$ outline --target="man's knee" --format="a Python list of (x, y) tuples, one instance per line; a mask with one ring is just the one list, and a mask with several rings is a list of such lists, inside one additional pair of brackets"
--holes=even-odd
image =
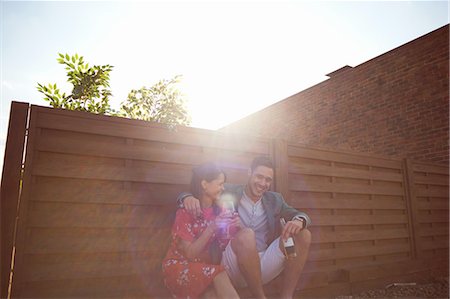
[(311, 232), (307, 229), (304, 229), (299, 232), (299, 233), (295, 235), (295, 243), (304, 248), (309, 248), (309, 247), (311, 243), (312, 236)]
[(256, 241), (255, 234), (253, 230), (249, 228), (242, 228), (231, 241), (231, 243), (233, 250), (236, 254), (238, 254), (243, 251), (254, 250), (256, 250)]

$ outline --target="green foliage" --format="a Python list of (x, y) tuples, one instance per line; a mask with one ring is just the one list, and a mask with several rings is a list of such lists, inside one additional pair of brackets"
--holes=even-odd
[(83, 56), (63, 54), (59, 53), (58, 63), (66, 66), (68, 80), (67, 81), (73, 85), (72, 94), (61, 93), (55, 84), (45, 85), (38, 83), (37, 90), (45, 95), (44, 100), (48, 101), (52, 107), (73, 110), (86, 111), (101, 114), (107, 114), (114, 113), (110, 106), (109, 101), (111, 94), (109, 87), (109, 75), (113, 67), (109, 65), (89, 67), (88, 63), (84, 63)]
[(166, 124), (170, 127), (174, 127), (176, 125), (189, 125), (191, 121), (190, 117), (185, 107), (185, 101), (183, 96), (177, 88), (176, 85), (180, 80), (181, 76), (176, 76), (169, 80), (163, 79), (158, 82), (149, 88), (143, 87), (138, 90), (132, 90), (128, 95), (127, 100), (121, 103), (119, 115), (125, 116), (130, 118), (158, 122)]
[(61, 93), (56, 84), (51, 84), (45, 85), (38, 83), (37, 87), (38, 91), (44, 94), (44, 100), (48, 101), (52, 107), (73, 110), (84, 111), (101, 114), (105, 114), (149, 121), (153, 121), (167, 124), (171, 129), (177, 125), (189, 125), (191, 120), (189, 115), (185, 107), (185, 99), (176, 86), (180, 79), (180, 75), (168, 80), (161, 80), (150, 88), (144, 87), (138, 90), (131, 90), (126, 100), (121, 103), (120, 111), (116, 111), (111, 108), (108, 100), (112, 96), (109, 86), (110, 73), (113, 67), (109, 65), (89, 67), (88, 63), (84, 63), (83, 56), (63, 54), (59, 53), (58, 63), (64, 65), (67, 72), (68, 82), (73, 85), (72, 94)]

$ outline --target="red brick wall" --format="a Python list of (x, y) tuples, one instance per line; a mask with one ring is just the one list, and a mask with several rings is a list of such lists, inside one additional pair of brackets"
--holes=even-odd
[(449, 26), (447, 25), (355, 67), (347, 69), (333, 75), (327, 80), (245, 118), (223, 129), (227, 131), (236, 131), (276, 138), (282, 138), (307, 145), (369, 153), (401, 158), (405, 157), (430, 162), (448, 164), (449, 104)]

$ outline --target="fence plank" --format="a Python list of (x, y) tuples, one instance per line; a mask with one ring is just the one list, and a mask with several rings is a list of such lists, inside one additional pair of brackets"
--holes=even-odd
[(449, 210), (449, 204), (448, 200), (444, 199), (440, 200), (435, 200), (427, 202), (419, 201), (417, 205), (418, 209), (423, 210)]
[(170, 225), (171, 217), (171, 211), (153, 207), (140, 205), (136, 206), (96, 204), (76, 204), (55, 203), (33, 202), (30, 208), (29, 227), (50, 228), (62, 228), (66, 227), (71, 228), (158, 228), (164, 228)]
[(37, 112), (32, 105), (29, 110), (28, 135), (25, 152), (25, 164), (23, 172), (22, 189), (20, 201), (20, 206), (18, 210), (18, 217), (15, 247), (15, 255), (13, 275), (13, 281), (11, 291), (11, 297), (20, 297), (20, 294), (23, 290), (22, 286), (25, 282), (26, 268), (27, 265), (24, 263), (23, 254), (25, 252), (27, 245), (27, 234), (28, 210), (29, 200), (33, 193), (31, 189), (32, 181), (33, 180), (32, 175), (34, 151), (34, 146), (40, 132), (35, 126), (36, 122)]
[(400, 186), (396, 187), (388, 186), (364, 185), (357, 184), (353, 184), (326, 183), (307, 182), (300, 180), (295, 180), (289, 177), (289, 182), (290, 190), (295, 191), (323, 192), (348, 193), (351, 189), (351, 193), (360, 194), (368, 194), (391, 195), (403, 195), (403, 188)]
[(313, 193), (310, 198), (299, 197), (294, 194), (290, 194), (288, 197), (291, 204), (303, 208), (309, 208), (332, 209), (375, 209), (406, 210), (406, 203), (400, 199), (395, 201), (386, 199), (387, 200), (365, 200), (343, 199), (331, 199), (315, 198)]
[(145, 205), (175, 207), (177, 197), (182, 191), (189, 190), (188, 184), (163, 184), (141, 183), (131, 183), (129, 188), (125, 189), (123, 181), (113, 181), (78, 179), (71, 179), (52, 177), (38, 177), (35, 181), (33, 187), (36, 192), (33, 201), (48, 202), (85, 203), (112, 204), (137, 205)]
[(407, 219), (406, 215), (365, 215), (361, 216), (345, 215), (310, 215), (314, 226), (339, 225), (353, 225), (376, 224), (390, 224), (407, 223)]
[(339, 168), (326, 166), (316, 165), (307, 165), (303, 164), (299, 165), (298, 164), (290, 163), (289, 166), (289, 172), (295, 174), (319, 175), (326, 176), (366, 179), (399, 182), (403, 181), (402, 175), (398, 173), (389, 173), (378, 171), (374, 171), (362, 170)]
[(413, 168), (413, 171), (418, 172), (426, 172), (439, 174), (448, 176), (449, 175), (449, 171), (448, 167), (445, 167), (437, 165), (424, 164), (416, 162), (412, 164)]
[(384, 167), (394, 169), (401, 169), (401, 162), (397, 160), (374, 158), (373, 157), (356, 154), (340, 153), (335, 151), (317, 150), (318, 149), (305, 148), (297, 146), (288, 146), (288, 155), (295, 157), (303, 157), (313, 159), (329, 161), (340, 162), (352, 164), (367, 165), (372, 165), (380, 167)]
[(434, 188), (426, 188), (422, 186), (415, 186), (415, 192), (417, 197), (431, 197), (448, 198), (449, 196), (449, 192), (448, 188), (432, 189)]
[(404, 159), (403, 164), (404, 171), (405, 189), (407, 209), (408, 220), (410, 224), (409, 227), (411, 238), (411, 249), (413, 259), (420, 255), (420, 244), (418, 243), (419, 231), (419, 227), (417, 211), (417, 195), (414, 183), (414, 176), (413, 167), (411, 163), (408, 159)]
[(431, 177), (428, 176), (424, 177), (416, 176), (414, 179), (416, 184), (426, 184), (433, 185), (448, 186), (449, 185), (448, 176), (444, 176), (440, 175), (439, 176)]
[(378, 246), (370, 246), (347, 248), (344, 250), (335, 248), (331, 249), (320, 249), (309, 253), (309, 260), (315, 261), (322, 260), (326, 260), (341, 259), (355, 257), (361, 257), (379, 255), (383, 255), (402, 252), (410, 252), (410, 247), (408, 243), (400, 244)]
[[(98, 180), (113, 181), (141, 182), (167, 184), (188, 184), (190, 180), (192, 165), (167, 164), (154, 162), (133, 161), (132, 167), (125, 167), (125, 160), (93, 157), (58, 154), (41, 153), (36, 159), (33, 171), (33, 176), (40, 176)], [(227, 169), (227, 174), (235, 180), (240, 181), (244, 181), (247, 176), (242, 170), (237, 170)]]
[(11, 265), (11, 261), (13, 248), (14, 232), (14, 228), (16, 220), (22, 167), (22, 161), (25, 143), (26, 127), (27, 122), (29, 105), (26, 103), (12, 102), (11, 107), (5, 151), (1, 185), (0, 209), (1, 213), (1, 243), (0, 247), (1, 269), (0, 284), (1, 298), (6, 298), (8, 294), (8, 289)]
[[(152, 259), (146, 260), (139, 259), (135, 261), (118, 261), (105, 263), (102, 261), (92, 261), (88, 263), (83, 262), (79, 263), (72, 263), (66, 264), (62, 263), (54, 264), (29, 264), (27, 274), (25, 280), (31, 282), (45, 280), (66, 280), (71, 279), (94, 278), (108, 277), (115, 276), (119, 273), (124, 276), (139, 274), (148, 273), (155, 269), (161, 267), (161, 261)], [(70, 268), (70, 272), (66, 270)]]
[(27, 249), (27, 254), (37, 254), (84, 253), (92, 253), (133, 252), (140, 251), (151, 251), (155, 254), (161, 250), (157, 247), (148, 245), (159, 244), (160, 246), (169, 245), (171, 228), (169, 224), (168, 226), (160, 229), (137, 228), (131, 229), (122, 227), (101, 229), (97, 228), (66, 228), (56, 229), (52, 227), (51, 229), (45, 228), (34, 228), (30, 230), (30, 235), (29, 239), (30, 245)]
[(171, 298), (170, 294), (165, 288), (161, 277), (152, 272), (133, 275), (117, 275), (109, 277), (99, 278), (90, 278), (63, 280), (52, 280), (29, 282), (25, 285), (23, 294), (25, 298), (66, 298), (70, 297), (81, 298)]
[(180, 127), (175, 131), (170, 131), (160, 126), (156, 126), (146, 122), (133, 122), (140, 125), (132, 126), (125, 121), (117, 122), (110, 117), (100, 116), (97, 118), (86, 117), (80, 118), (64, 115), (66, 111), (60, 111), (61, 113), (40, 107), (35, 107), (40, 110), (39, 117), (37, 121), (37, 127), (43, 128), (78, 132), (145, 140), (151, 140), (172, 143), (177, 143), (223, 149), (238, 150), (246, 152), (253, 152), (267, 155), (270, 151), (270, 142), (262, 138), (252, 138), (250, 141), (248, 138), (234, 135), (229, 137), (219, 132), (206, 132), (198, 131), (187, 128)]
[(449, 215), (447, 214), (437, 214), (439, 215), (433, 214), (430, 214), (426, 215), (418, 215), (417, 218), (418, 223), (449, 223)]
[[(88, 152), (90, 156), (140, 160), (145, 161), (153, 161), (171, 163), (197, 165), (209, 161), (219, 161), (226, 165), (247, 165), (252, 157), (250, 153), (245, 155), (235, 151), (225, 150), (219, 148), (210, 150), (208, 155), (205, 154), (205, 148), (198, 146), (191, 148), (191, 151), (186, 151), (186, 147), (184, 147), (180, 144), (173, 146), (173, 144), (164, 144), (151, 146), (147, 144), (131, 144), (119, 143), (115, 140), (105, 139), (103, 135), (83, 134), (75, 134), (71, 132), (58, 131), (66, 134), (44, 134), (37, 143), (36, 149), (40, 151), (71, 154), (74, 155), (86, 155)], [(182, 150), (186, 155), (179, 155)]]
[(321, 232), (314, 234), (313, 243), (319, 243), (342, 242), (354, 241), (369, 240), (388, 239), (403, 238), (409, 238), (408, 230), (405, 228), (401, 229), (381, 230), (369, 230), (349, 231), (345, 231)]

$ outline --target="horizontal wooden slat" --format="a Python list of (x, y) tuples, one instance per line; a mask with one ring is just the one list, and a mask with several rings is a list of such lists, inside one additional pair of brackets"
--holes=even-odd
[[(55, 253), (82, 253), (123, 252), (150, 251), (156, 253), (165, 253), (171, 240), (170, 227), (160, 229), (124, 229), (120, 228), (116, 229), (95, 229), (69, 228), (57, 229), (53, 228), (43, 229), (31, 229), (26, 253), (42, 254)], [(159, 247), (154, 245), (159, 243)]]
[(119, 261), (129, 261), (127, 262), (143, 260), (162, 260), (166, 253), (161, 253), (161, 249), (155, 248), (152, 245), (146, 251), (134, 251), (112, 252), (104, 252), (90, 253), (86, 252), (70, 253), (51, 253), (47, 254), (39, 253), (33, 253), (24, 254), (25, 260), (28, 264), (66, 264), (89, 263), (94, 262), (113, 263)]
[(370, 200), (336, 199), (323, 199), (319, 198), (315, 199), (312, 195), (310, 198), (306, 198), (298, 197), (294, 195), (290, 195), (288, 199), (290, 204), (298, 207), (305, 208), (330, 209), (378, 209), (382, 210), (386, 209), (401, 210), (406, 210), (406, 204), (404, 201), (382, 200), (383, 199), (375, 200)]
[(139, 139), (148, 140), (155, 140), (163, 142), (176, 143), (226, 149), (237, 150), (262, 154), (268, 154), (270, 150), (270, 143), (262, 138), (255, 138), (251, 139), (247, 137), (233, 136), (227, 136), (216, 131), (198, 131), (181, 128), (177, 130), (170, 131), (166, 129), (149, 125), (131, 125), (125, 122), (119, 122), (109, 121), (104, 118), (85, 118), (81, 119), (75, 116), (50, 113), (41, 110), (38, 116), (37, 123), (37, 127), (69, 131), (89, 133), (110, 136), (114, 136)]
[(449, 209), (449, 205), (448, 198), (446, 201), (442, 200), (432, 200), (428, 202), (420, 201), (417, 205), (419, 210), (428, 210), (426, 209), (435, 210), (447, 210)]
[(299, 174), (318, 175), (334, 177), (341, 177), (352, 178), (367, 179), (389, 181), (398, 182), (402, 182), (403, 178), (401, 174), (398, 174), (389, 172), (367, 171), (361, 170), (340, 168), (323, 166), (319, 165), (307, 165), (303, 164), (299, 165), (298, 164), (290, 163), (289, 166), (289, 173)]
[(410, 252), (410, 245), (406, 243), (402, 244), (379, 246), (373, 246), (355, 247), (344, 250), (335, 248), (331, 249), (321, 249), (309, 252), (309, 260), (321, 260), (340, 259), (354, 257), (359, 257), (379, 255), (402, 252)]
[(440, 189), (430, 188), (428, 189), (423, 187), (417, 186), (413, 187), (415, 188), (416, 195), (420, 197), (441, 197), (439, 198), (445, 197), (449, 198), (449, 190), (445, 188), (438, 188)]
[(448, 186), (449, 184), (449, 180), (448, 176), (431, 177), (425, 176), (416, 176), (418, 175), (414, 176), (414, 182), (418, 184), (428, 184), (433, 185)]
[(448, 223), (449, 221), (449, 215), (439, 214), (431, 214), (427, 215), (418, 215), (417, 220), (420, 223)]
[(90, 165), (87, 163), (83, 165), (78, 164), (76, 160), (72, 160), (71, 157), (64, 157), (60, 155), (52, 155), (50, 159), (37, 159), (34, 164), (33, 175), (38, 176), (45, 176), (90, 179), (110, 180), (121, 181), (130, 181), (174, 184), (178, 183), (183, 184), (188, 184), (190, 176), (190, 169), (187, 167), (168, 165), (154, 165), (154, 167), (145, 167), (131, 169), (124, 166), (104, 165)]
[(413, 171), (419, 172), (432, 173), (444, 175), (449, 175), (449, 171), (448, 167), (438, 166), (439, 165), (422, 164), (414, 162), (412, 163), (413, 169)]
[(438, 240), (422, 242), (421, 244), (421, 248), (422, 250), (441, 249), (449, 248), (449, 241), (447, 237), (447, 240)]
[(337, 231), (329, 232), (325, 231), (313, 235), (312, 243), (343, 242), (353, 241), (370, 240), (389, 239), (402, 238), (408, 238), (408, 231), (405, 227), (404, 229), (394, 229), (390, 230), (384, 229), (364, 230), (356, 231)]
[(421, 228), (418, 233), (420, 237), (421, 236), (434, 236), (449, 235), (449, 228), (447, 227), (432, 227), (430, 228)]
[(72, 228), (153, 228), (157, 229), (171, 226), (174, 210), (170, 210), (148, 206), (132, 206), (116, 205), (94, 204), (79, 204), (49, 203), (35, 202), (28, 212), (29, 218), (28, 223), (29, 227), (36, 227), (45, 228), (45, 227)]
[(314, 226), (339, 225), (353, 225), (376, 224), (386, 224), (407, 223), (407, 215), (365, 215), (361, 216), (345, 215), (310, 215), (312, 222)]
[[(125, 160), (115, 159), (99, 159), (92, 157), (57, 154), (41, 153), (34, 163), (32, 174), (36, 176), (42, 176), (70, 178), (119, 181), (140, 182), (170, 184), (189, 184), (191, 179), (192, 165), (164, 164), (164, 163), (132, 161), (132, 167), (125, 167)], [(247, 177), (247, 172), (243, 170), (236, 170), (228, 169), (225, 170), (231, 179), (245, 181)]]
[(37, 177), (32, 187), (34, 195), (33, 201), (80, 203), (118, 204), (133, 205), (149, 205), (158, 206), (163, 205), (174, 210), (177, 196), (183, 191), (189, 190), (189, 185), (185, 185), (140, 183), (130, 183), (126, 188), (124, 183), (120, 181), (109, 181), (61, 178), (53, 177)]
[(234, 165), (235, 167), (241, 165), (246, 171), (252, 158), (251, 154), (244, 155), (233, 151), (226, 151), (219, 149), (212, 149), (208, 151), (201, 147), (195, 152), (186, 152), (182, 156), (179, 152), (184, 150), (180, 145), (178, 150), (169, 150), (163, 147), (153, 148), (149, 146), (145, 146), (130, 144), (113, 144), (106, 142), (99, 138), (93, 138), (87, 134), (84, 136), (75, 135), (76, 139), (72, 137), (70, 133), (67, 133), (62, 136), (44, 136), (37, 141), (36, 150), (42, 151), (83, 155), (87, 153), (92, 156), (144, 160), (171, 163), (177, 163), (195, 165), (210, 161), (218, 161), (226, 165)]
[(399, 262), (388, 264), (382, 264), (371, 266), (354, 267), (348, 269), (350, 274), (350, 280), (353, 282), (368, 280), (374, 279), (374, 278), (392, 275), (404, 275), (407, 273), (412, 273), (429, 269), (431, 269), (443, 261), (432, 261), (432, 262), (425, 260), (418, 260), (412, 261)]
[(349, 184), (325, 183), (306, 183), (300, 180), (296, 180), (289, 178), (289, 189), (293, 191), (323, 192), (349, 193), (362, 194), (369, 194), (392, 195), (403, 195), (404, 191), (402, 187), (396, 187), (388, 186), (390, 187), (381, 186), (365, 185)]
[(293, 146), (289, 145), (288, 148), (288, 156), (298, 157), (302, 157), (320, 160), (339, 162), (347, 163), (351, 164), (368, 165), (388, 168), (395, 169), (401, 169), (402, 165), (401, 161), (387, 159), (375, 158), (369, 156), (365, 156), (353, 154), (352, 155), (348, 154), (335, 152), (331, 151), (319, 150), (306, 148)]
[(27, 298), (107, 298), (168, 298), (171, 296), (167, 289), (165, 288), (161, 277), (155, 273), (145, 273), (123, 276), (118, 273), (114, 277), (96, 278), (89, 278), (62, 280), (55, 280), (33, 281), (25, 283), (20, 296)]
[(161, 267), (161, 261), (145, 260), (140, 259), (135, 261), (121, 261), (105, 263), (101, 261), (96, 262), (92, 261), (88, 263), (52, 264), (29, 264), (26, 274), (26, 281), (57, 280), (77, 279), (88, 278), (113, 277), (119, 275), (132, 275), (149, 273), (149, 272)]

